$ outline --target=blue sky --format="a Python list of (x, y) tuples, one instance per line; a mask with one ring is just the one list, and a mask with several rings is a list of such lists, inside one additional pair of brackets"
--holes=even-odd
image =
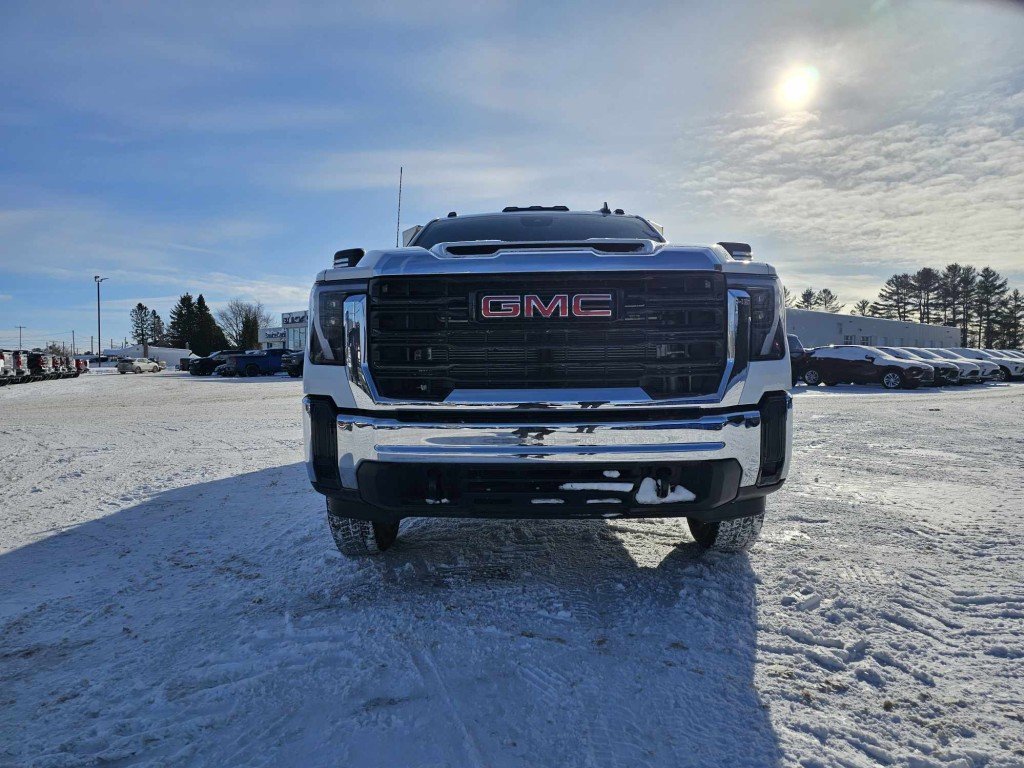
[(746, 240), (777, 267), (791, 288), (831, 286), (847, 303), (872, 296), (891, 272), (956, 261), (996, 267), (1024, 289), (1024, 9), (995, 2), (568, 3), (456, 2), (328, 3), (18, 3), (0, 5), (0, 346), (10, 346), (24, 324), (26, 345), (95, 333), (95, 273), (110, 277), (104, 285), (104, 337), (119, 339), (128, 334), (128, 310), (139, 300), (165, 315), (182, 291), (203, 292), (214, 307), (234, 297), (262, 300), (274, 313), (303, 307), (311, 280), (338, 248), (392, 244), (397, 170), (405, 165), (404, 227), (453, 210), (478, 212), (507, 204), (560, 203), (593, 210), (605, 201), (662, 222), (674, 242)]

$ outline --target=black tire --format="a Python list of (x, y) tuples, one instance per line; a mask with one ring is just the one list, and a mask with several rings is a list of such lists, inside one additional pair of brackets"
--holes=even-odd
[(1001, 366), (996, 372), (995, 375), (996, 380), (1000, 382), (1007, 382), (1011, 380), (1011, 376), (1009, 370)]
[(807, 368), (803, 374), (803, 381), (809, 386), (817, 386), (823, 382), (823, 378), (818, 370), (814, 368)]
[(301, 375), (301, 373), (292, 371), (288, 371), (288, 375), (293, 378), (299, 378)]
[(125, 371), (119, 371), (119, 374), (124, 375), (128, 372)]
[(892, 390), (907, 387), (907, 381), (902, 371), (895, 369), (889, 369), (884, 372), (881, 378), (881, 382), (884, 388)]
[(346, 506), (343, 500), (327, 498), (327, 519), (333, 537), (338, 550), (347, 557), (360, 557), (379, 554), (388, 549), (397, 539), (400, 523), (387, 523), (365, 520), (346, 516)]
[(761, 512), (755, 515), (717, 522), (703, 522), (688, 518), (687, 522), (693, 538), (703, 549), (726, 552), (737, 552), (749, 550), (758, 539), (762, 528), (765, 514)]
[(248, 377), (255, 377), (260, 375), (260, 370), (258, 366), (254, 364), (250, 364), (245, 367), (243, 376), (244, 375)]

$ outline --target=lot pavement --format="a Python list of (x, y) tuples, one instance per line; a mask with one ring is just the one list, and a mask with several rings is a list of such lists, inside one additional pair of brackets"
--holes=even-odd
[(408, 521), (398, 545), (380, 560), (353, 563), (337, 555), (326, 528), (322, 499), (310, 490), (300, 460), (299, 383), (289, 379), (199, 379), (169, 372), (144, 376), (97, 376), (0, 388), (0, 766), (143, 765), (274, 766), (903, 766), (1024, 766), (1024, 383), (964, 390), (895, 392), (849, 387), (795, 391), (796, 455), (788, 486), (771, 498), (762, 541), (748, 556), (699, 556), (682, 521), (556, 522)]

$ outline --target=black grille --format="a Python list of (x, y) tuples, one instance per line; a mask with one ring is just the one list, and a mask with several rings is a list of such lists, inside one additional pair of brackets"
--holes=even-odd
[[(726, 306), (724, 277), (717, 273), (645, 272), (641, 273), (557, 273), (502, 275), (454, 275), (374, 278), (369, 284), (369, 365), (379, 392), (385, 397), (441, 401), (454, 389), (641, 387), (652, 399), (707, 394), (717, 391), (726, 363)], [(481, 319), (478, 315), (480, 296), (537, 294), (545, 303), (556, 294), (607, 293), (613, 296), (614, 317)]]

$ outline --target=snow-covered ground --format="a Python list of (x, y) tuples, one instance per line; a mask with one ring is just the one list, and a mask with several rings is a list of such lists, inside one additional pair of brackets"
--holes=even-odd
[(278, 766), (873, 766), (1021, 766), (1024, 751), (1024, 383), (954, 391), (885, 392), (868, 387), (796, 391), (796, 459), (788, 486), (771, 498), (762, 542), (749, 555), (699, 557), (682, 521), (578, 522), (409, 521), (397, 546), (380, 560), (353, 564), (337, 554), (326, 529), (322, 499), (310, 490), (300, 460), (299, 383), (286, 378), (221, 380), (166, 374), (94, 377), (0, 388), (0, 766), (133, 765)]

